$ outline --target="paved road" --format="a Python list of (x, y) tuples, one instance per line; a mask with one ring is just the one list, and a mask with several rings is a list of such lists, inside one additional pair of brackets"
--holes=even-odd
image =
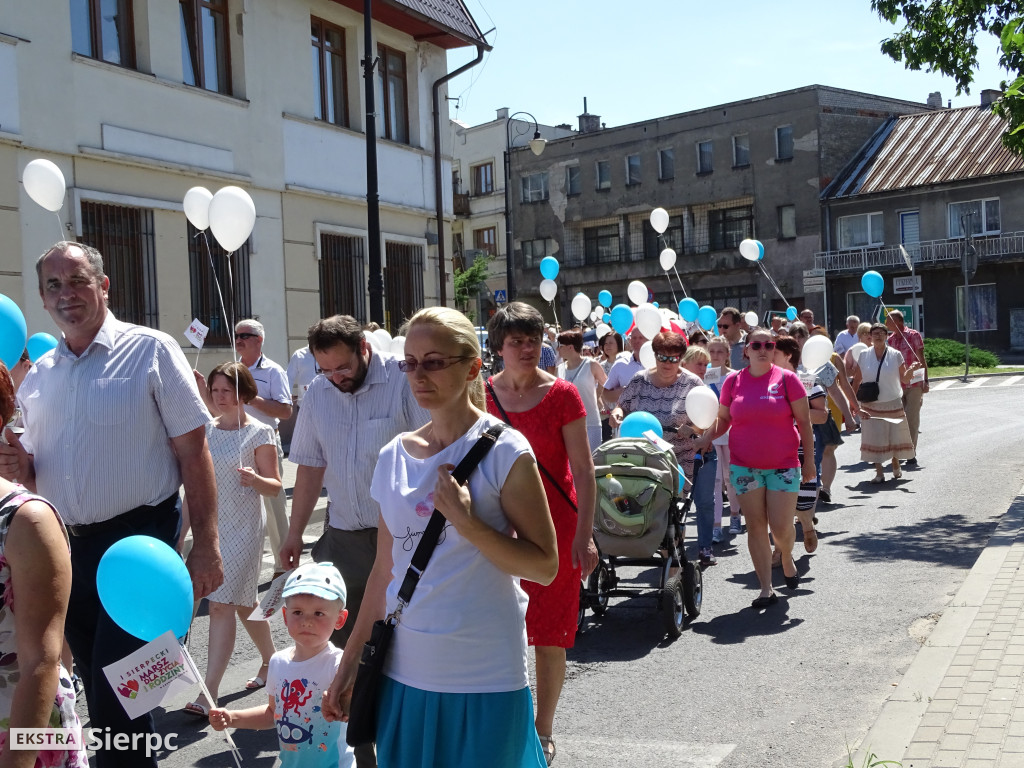
[[(1024, 481), (1019, 445), (1022, 380), (992, 386), (944, 387), (925, 396), (919, 469), (879, 487), (868, 483), (874, 472), (858, 460), (859, 436), (854, 435), (838, 450), (840, 472), (832, 491), (836, 504), (819, 508), (821, 545), (816, 555), (798, 558), (802, 587), (760, 615), (748, 608), (756, 590), (743, 535), (719, 550), (719, 565), (706, 573), (704, 613), (676, 642), (665, 640), (653, 600), (617, 598), (601, 620), (588, 615), (586, 628), (569, 654), (569, 673), (555, 727), (562, 768), (692, 766), (817, 768), (841, 764), (846, 740), (855, 745), (874, 721), (886, 696), (905, 670)], [(232, 766), (221, 736), (176, 712), (182, 702), (171, 702), (167, 711), (157, 711), (160, 730), (179, 733), (180, 750), (160, 761), (167, 766)], [(250, 641), (240, 630), (234, 664), (222, 689), (232, 707), (258, 703), (262, 695), (234, 693), (259, 664)], [(273, 732), (236, 732), (246, 766), (273, 766), (275, 747)], [(207, 626), (202, 616), (196, 623), (192, 648), (200, 659)], [(276, 639), (286, 642), (280, 622), (274, 622)]]

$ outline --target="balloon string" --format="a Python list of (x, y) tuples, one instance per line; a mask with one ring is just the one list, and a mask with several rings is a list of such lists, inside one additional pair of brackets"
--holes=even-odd
[(673, 301), (674, 306), (678, 308), (678, 301), (672, 285), (671, 277), (667, 271), (665, 271), (666, 279), (668, 282)]
[(680, 276), (675, 266), (673, 264), (673, 271), (675, 274), (679, 283), (684, 296), (684, 298), (689, 298)]
[(763, 262), (757, 261), (758, 265), (762, 273), (779, 296), (786, 305), (789, 306), (789, 302), (773, 279), (769, 274), (762, 263)]
[[(668, 273), (668, 270), (665, 270), (666, 278), (669, 284), (670, 290), (675, 308), (678, 309), (678, 301), (672, 285), (671, 278)], [(658, 239), (663, 246), (668, 247), (667, 241), (662, 233), (658, 233)], [(682, 281), (680, 280), (680, 285), (685, 298), (686, 296), (686, 292), (682, 285)], [(673, 262), (673, 270), (675, 270), (675, 265)], [(678, 278), (678, 272), (676, 272), (677, 280)]]
[(57, 219), (58, 223), (58, 241), (65, 241), (66, 239), (64, 226), (61, 220), (59, 211), (55, 211), (54, 214)]
[[(228, 323), (226, 308), (219, 280), (212, 258), (212, 253), (205, 230), (196, 234), (195, 238), (202, 234), (205, 245), (211, 272), (213, 276), (218, 295), (221, 310), (223, 318), (226, 324)], [(232, 348), (232, 360), (236, 360), (236, 354), (233, 331), (233, 326), (231, 326), (228, 332)]]
[[(199, 673), (198, 669), (187, 648), (179, 642), (179, 646), (194, 675), (199, 681), (202, 692), (205, 696), (211, 707), (217, 706), (205, 682), (204, 676)], [(232, 755), (238, 768), (241, 768), (240, 752), (227, 729), (222, 731), (231, 751)]]

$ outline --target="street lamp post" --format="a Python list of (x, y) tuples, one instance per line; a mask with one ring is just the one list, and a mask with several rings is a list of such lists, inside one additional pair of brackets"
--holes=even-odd
[(506, 286), (507, 298), (509, 302), (515, 300), (516, 292), (514, 255), (513, 222), (511, 206), (511, 172), (510, 161), (514, 140), (529, 133), (529, 124), (522, 121), (516, 122), (516, 132), (513, 138), (511, 131), (513, 120), (519, 115), (523, 115), (531, 119), (533, 123), (533, 137), (529, 142), (530, 149), (537, 156), (541, 156), (547, 141), (540, 136), (539, 128), (536, 118), (530, 113), (521, 111), (510, 115), (506, 121), (506, 146), (504, 156), (505, 187), (504, 191), (505, 209), (506, 257)]

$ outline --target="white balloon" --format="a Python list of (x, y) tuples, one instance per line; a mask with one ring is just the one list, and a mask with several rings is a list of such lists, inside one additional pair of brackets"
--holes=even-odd
[(739, 250), (744, 259), (754, 261), (758, 261), (760, 258), (760, 251), (755, 240), (751, 239), (743, 239), (739, 246)]
[(639, 305), (648, 302), (648, 290), (646, 286), (642, 281), (636, 280), (630, 282), (627, 288), (627, 295), (630, 301), (635, 305)]
[(30, 162), (25, 168), (23, 175), (23, 182), (26, 191), (32, 200), (47, 210), (54, 212), (59, 211), (63, 206), (66, 189), (64, 176), (56, 164), (49, 160), (43, 159), (37, 159)]
[(635, 313), (635, 324), (645, 338), (651, 339), (661, 331), (663, 319), (659, 309), (648, 303), (644, 303), (639, 306)]
[(744, 315), (744, 319), (748, 327), (752, 328), (758, 326), (758, 317), (756, 313), (751, 310)]
[(550, 302), (554, 299), (557, 294), (557, 285), (553, 280), (545, 279), (540, 282), (539, 291), (543, 299)]
[(190, 223), (199, 231), (204, 231), (210, 226), (209, 209), (213, 195), (206, 187), (197, 186), (189, 189), (184, 196), (183, 203), (184, 212)]
[(662, 234), (666, 230), (669, 223), (669, 215), (665, 209), (660, 207), (654, 209), (650, 215), (650, 222), (652, 227), (658, 234)]
[(601, 305), (597, 303), (594, 307), (594, 311), (598, 316), (599, 318), (603, 318), (603, 316), (608, 310)]
[(394, 337), (391, 342), (390, 351), (393, 356), (399, 359), (404, 359), (404, 350), (406, 337), (400, 335)]
[(591, 300), (584, 293), (578, 293), (573, 299), (571, 305), (571, 310), (574, 317), (581, 322), (585, 320), (591, 313)]
[(381, 348), (379, 337), (375, 336), (373, 332), (368, 331), (364, 331), (363, 336), (366, 341), (374, 351), (379, 352), (388, 351)]
[(691, 422), (699, 429), (708, 429), (715, 423), (719, 409), (719, 402), (713, 391), (709, 387), (701, 386), (690, 390), (685, 399), (685, 411)]
[(384, 352), (390, 352), (392, 343), (392, 338), (389, 332), (384, 329), (378, 329), (372, 332), (372, 336), (377, 340), (377, 348)]
[(650, 369), (656, 367), (656, 359), (651, 340), (647, 341), (641, 347), (639, 355), (639, 361), (646, 369)]
[(666, 248), (661, 251), (659, 258), (662, 269), (666, 272), (674, 267), (677, 259), (677, 253), (671, 248)]
[(830, 358), (833, 351), (833, 347), (829, 339), (823, 336), (814, 336), (806, 341), (802, 349), (801, 360), (806, 370), (811, 371), (815, 371), (823, 366)]
[(256, 218), (256, 211), (253, 201), (246, 191), (236, 186), (228, 186), (219, 190), (211, 199), (208, 212), (210, 229), (217, 241), (226, 252), (234, 252), (246, 242), (252, 232)]
[(601, 323), (595, 327), (595, 332), (599, 340), (612, 331), (612, 330), (607, 324)]

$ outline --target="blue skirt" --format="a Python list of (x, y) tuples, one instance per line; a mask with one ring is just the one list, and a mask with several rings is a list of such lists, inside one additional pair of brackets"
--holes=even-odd
[(535, 727), (532, 697), (529, 686), (518, 691), (489, 693), (436, 693), (407, 686), (384, 676), (381, 685), (376, 745), (378, 768), (480, 768), (544, 768), (546, 762)]

